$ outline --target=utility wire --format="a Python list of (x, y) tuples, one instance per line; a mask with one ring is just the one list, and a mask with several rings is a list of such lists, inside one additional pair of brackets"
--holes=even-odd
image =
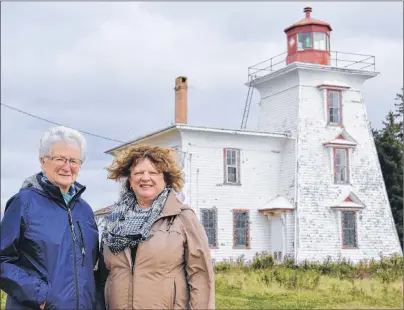
[(24, 114), (37, 119), (53, 124), (60, 126), (64, 126), (69, 128), (74, 129), (85, 134), (93, 136), (99, 138), (115, 142), (124, 143), (126, 142), (106, 137), (92, 133), (74, 128), (46, 119), (32, 114), (21, 110), (10, 106), (3, 103), (0, 103), (3, 106), (16, 111)]

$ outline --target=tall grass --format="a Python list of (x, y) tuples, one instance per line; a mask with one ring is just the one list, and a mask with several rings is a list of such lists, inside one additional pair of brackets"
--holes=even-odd
[[(304, 262), (297, 265), (291, 258), (285, 258), (281, 264), (276, 263), (272, 256), (265, 253), (260, 253), (250, 262), (246, 262), (243, 256), (235, 260), (229, 260), (215, 264), (216, 309), (306, 309), (399, 309), (403, 309), (403, 256), (395, 255), (388, 257), (381, 256), (379, 260), (360, 261), (357, 265), (345, 259), (333, 261), (329, 258), (321, 263)], [(1, 309), (4, 309), (6, 294), (0, 292)]]
[(344, 259), (332, 262), (329, 258), (322, 263), (316, 263), (304, 262), (296, 265), (292, 259), (288, 258), (278, 265), (270, 254), (261, 253), (254, 258), (252, 262), (245, 262), (243, 256), (236, 260), (217, 263), (214, 267), (216, 275), (217, 308), (274, 309), (333, 308), (343, 309), (360, 308), (364, 309), (377, 308), (402, 308), (403, 304), (402, 284), (403, 264), (403, 256), (395, 255), (388, 257), (382, 257), (378, 260), (362, 261), (356, 265)]

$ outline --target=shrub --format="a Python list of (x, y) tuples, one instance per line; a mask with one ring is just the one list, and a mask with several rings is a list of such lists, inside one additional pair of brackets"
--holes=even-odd
[(264, 252), (264, 253), (259, 254), (257, 253), (254, 258), (252, 264), (252, 268), (255, 269), (266, 269), (271, 268), (274, 266), (275, 262), (273, 256)]

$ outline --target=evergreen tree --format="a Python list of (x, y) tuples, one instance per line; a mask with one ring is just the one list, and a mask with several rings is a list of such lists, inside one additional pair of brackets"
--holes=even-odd
[(397, 95), (396, 113), (390, 111), (383, 123), (384, 127), (379, 130), (372, 130), (374, 135), (375, 142), (383, 176), (396, 227), (401, 245), (403, 242), (403, 93)]

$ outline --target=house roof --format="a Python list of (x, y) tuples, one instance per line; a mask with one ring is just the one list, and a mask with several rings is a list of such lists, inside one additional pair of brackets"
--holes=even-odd
[(295, 208), (294, 207), (289, 201), (286, 197), (278, 195), (279, 196), (277, 196), (269, 201), (265, 204), (264, 204), (263, 208), (259, 209), (260, 212), (266, 211), (279, 210), (292, 210)]
[(327, 27), (330, 30), (328, 31), (332, 31), (330, 24), (323, 21), (311, 18), (305, 18), (291, 25), (284, 30), (284, 32), (288, 32), (292, 29), (298, 27), (310, 25), (314, 25)]
[(343, 129), (339, 134), (335, 135), (335, 132), (332, 137), (332, 138), (325, 142), (324, 145), (327, 146), (340, 146), (353, 147), (357, 145), (357, 141), (345, 130), (347, 129)]
[(331, 208), (338, 209), (361, 209), (365, 208), (365, 205), (352, 191), (348, 193), (349, 194), (343, 193), (332, 205), (331, 203)]
[(223, 133), (240, 135), (259, 136), (269, 137), (284, 138), (290, 138), (290, 135), (281, 133), (273, 133), (267, 132), (251, 131), (236, 129), (230, 129), (209, 127), (195, 126), (186, 125), (182, 124), (175, 124), (144, 135), (138, 137), (133, 140), (113, 148), (106, 151), (105, 154), (111, 154), (116, 151), (130, 145), (139, 143), (144, 140), (154, 137), (156, 137), (162, 134), (177, 130), (178, 131), (197, 131), (202, 132)]

